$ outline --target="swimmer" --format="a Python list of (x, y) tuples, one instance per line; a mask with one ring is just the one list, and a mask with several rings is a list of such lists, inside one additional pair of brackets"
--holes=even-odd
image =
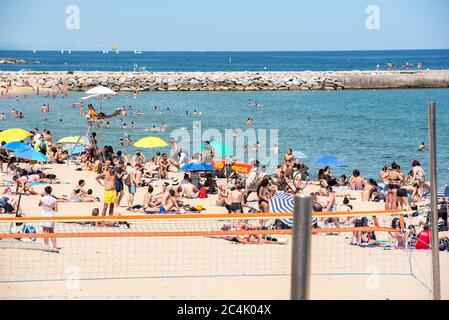
[(421, 152), (425, 151), (425, 145), (423, 141), (418, 147), (418, 151)]

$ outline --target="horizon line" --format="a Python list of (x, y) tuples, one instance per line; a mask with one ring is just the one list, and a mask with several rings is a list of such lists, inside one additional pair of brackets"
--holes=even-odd
[(413, 49), (407, 48), (409, 49), (345, 49), (331, 50), (327, 49), (319, 50), (202, 50), (204, 49), (198, 50), (142, 50), (138, 49), (128, 50), (97, 49), (92, 49), (86, 50), (80, 49), (0, 49), (0, 51), (35, 51), (33, 50), (44, 52), (59, 52), (62, 50), (65, 52), (67, 51), (84, 52), (100, 52), (104, 51), (115, 52), (115, 51), (122, 52), (132, 52), (136, 51), (145, 52), (356, 52), (379, 51), (434, 51), (438, 50), (440, 51), (449, 50), (449, 48), (437, 48)]

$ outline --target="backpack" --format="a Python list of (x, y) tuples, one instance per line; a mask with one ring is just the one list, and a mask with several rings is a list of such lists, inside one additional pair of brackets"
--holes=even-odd
[(40, 151), (45, 152), (47, 151), (47, 147), (46, 143), (44, 139), (41, 139), (40, 142), (39, 147)]
[[(23, 233), (36, 233), (36, 228), (34, 226), (30, 225), (26, 225), (23, 230)], [(26, 241), (36, 241), (36, 238), (23, 238), (19, 240)]]
[(449, 251), (449, 239), (448, 237), (444, 237), (439, 240), (439, 250), (442, 251)]
[(125, 179), (124, 182), (125, 185), (130, 186), (131, 184), (131, 174), (128, 174)]

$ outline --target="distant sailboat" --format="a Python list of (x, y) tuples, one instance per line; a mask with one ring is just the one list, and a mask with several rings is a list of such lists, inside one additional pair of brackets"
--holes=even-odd
[(65, 53), (64, 52), (64, 50), (61, 50), (61, 54)]
[(36, 50), (33, 50), (33, 53), (36, 53)]
[(134, 50), (134, 54), (142, 54), (142, 51)]
[(68, 54), (71, 54), (71, 52), (72, 51), (68, 50)]

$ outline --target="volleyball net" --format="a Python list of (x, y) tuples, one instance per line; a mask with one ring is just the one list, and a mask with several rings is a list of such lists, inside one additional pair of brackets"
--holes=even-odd
[[(243, 214), (196, 214), (95, 217), (0, 217), (0, 282), (43, 281), (67, 280), (68, 277), (80, 279), (112, 279), (198, 277), (219, 276), (251, 276), (290, 275), (292, 251), (291, 236), (293, 231), (280, 222), (293, 217), (291, 213), (247, 213)], [(396, 249), (395, 242), (406, 233), (406, 220), (400, 211), (366, 211), (362, 212), (317, 212), (313, 214), (315, 225), (321, 225), (312, 229), (312, 275), (386, 274), (393, 275), (414, 275), (418, 270), (413, 264), (419, 260), (421, 266), (429, 265), (427, 252), (413, 252), (406, 246)], [(377, 242), (362, 246), (350, 244), (362, 234), (365, 239), (367, 234)], [(430, 272), (420, 269), (423, 284), (428, 282), (425, 278)], [(396, 217), (400, 228), (392, 228), (392, 223)], [(44, 228), (53, 226), (54, 233), (44, 232)], [(53, 247), (52, 239), (56, 239), (56, 248)], [(412, 253), (420, 256), (413, 258)], [(365, 216), (365, 223), (360, 223)]]

